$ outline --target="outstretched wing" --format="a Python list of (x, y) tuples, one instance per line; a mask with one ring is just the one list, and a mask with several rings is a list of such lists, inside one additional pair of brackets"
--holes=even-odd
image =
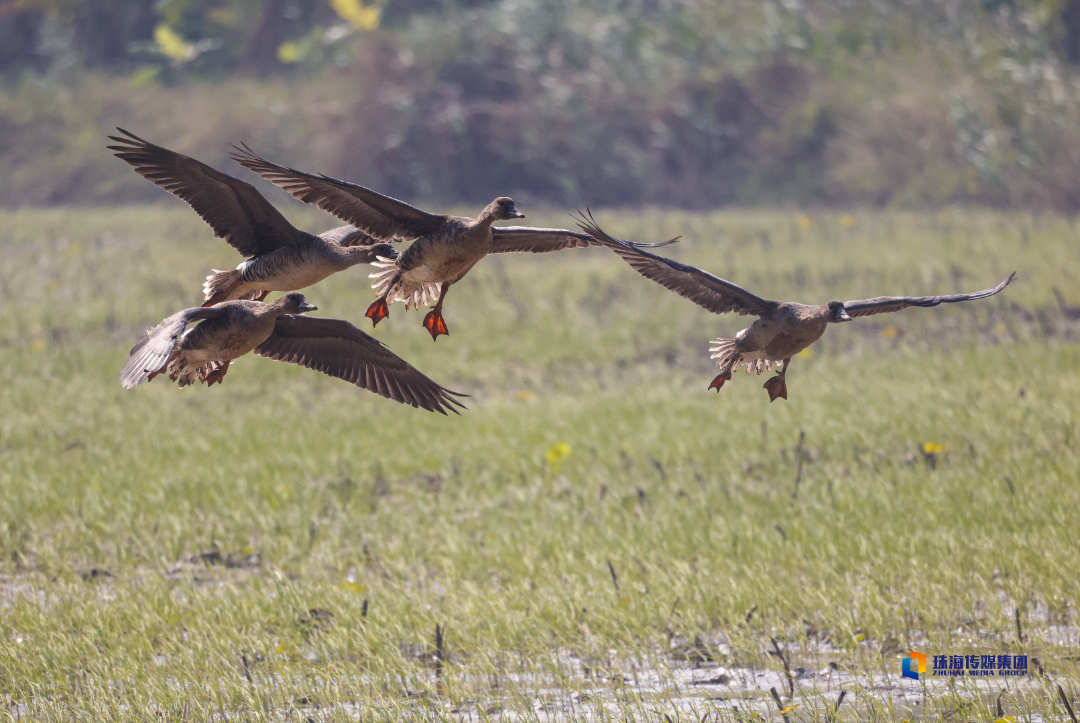
[(381, 241), (413, 240), (436, 232), (446, 220), (446, 216), (428, 213), (403, 202), (380, 194), (358, 185), (321, 175), (309, 174), (270, 162), (260, 157), (244, 144), (231, 155), (241, 165), (275, 184), (299, 200), (316, 206)]
[[(540, 228), (512, 226), (508, 227), (492, 227), (493, 239), (491, 253), (525, 252), (534, 253), (541, 253), (573, 248), (579, 248), (603, 245), (587, 233), (578, 232), (562, 229)], [(650, 244), (636, 244), (628, 242), (637, 247), (661, 247), (674, 243), (678, 239), (672, 239), (665, 242)]]
[(995, 287), (974, 293), (939, 296), (913, 297), (880, 297), (869, 299), (844, 302), (844, 309), (850, 317), (857, 317), (894, 312), (911, 307), (931, 307), (946, 303), (953, 303), (990, 297), (1000, 292), (1015, 278), (1016, 274), (1014, 271), (1011, 275)]
[(121, 371), (120, 380), (124, 388), (130, 389), (143, 382), (153, 373), (160, 371), (168, 361), (176, 347), (179, 339), (189, 323), (197, 320), (215, 318), (226, 313), (226, 309), (219, 307), (196, 307), (184, 310), (172, 315), (147, 332), (146, 336), (133, 347), (129, 355), (129, 359)]
[(260, 255), (281, 247), (295, 245), (303, 239), (303, 234), (294, 227), (250, 184), (222, 173), (199, 161), (148, 142), (123, 129), (118, 130), (127, 137), (107, 136), (118, 145), (106, 146), (149, 181), (187, 202), (213, 230), (216, 236), (223, 239), (244, 256)]
[(680, 263), (643, 250), (628, 242), (613, 238), (600, 229), (591, 215), (587, 217), (582, 213), (579, 224), (583, 230), (603, 245), (611, 249), (640, 274), (710, 311), (719, 314), (734, 312), (740, 315), (760, 315), (774, 308), (777, 302), (761, 298), (737, 285), (690, 265)]
[(319, 235), (319, 238), (346, 248), (355, 247), (364, 247), (368, 253), (362, 257), (360, 263), (373, 263), (380, 257), (388, 259), (396, 259), (400, 252), (390, 244), (380, 242), (351, 225), (345, 225), (327, 231)]
[(447, 410), (457, 413), (456, 407), (465, 407), (453, 397), (467, 396), (443, 388), (393, 353), (379, 341), (344, 320), (286, 315), (279, 318), (270, 337), (255, 349), (255, 354), (274, 360), (298, 364), (350, 382), (392, 400), (430, 411), (446, 414)]

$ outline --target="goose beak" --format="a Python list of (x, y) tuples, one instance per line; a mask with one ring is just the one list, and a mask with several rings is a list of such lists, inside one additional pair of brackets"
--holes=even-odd
[(315, 311), (319, 308), (307, 302), (305, 302), (300, 306), (299, 311), (302, 313), (310, 312)]
[(509, 218), (525, 218), (525, 214), (518, 212), (515, 206), (511, 206), (509, 213)]
[(835, 319), (838, 322), (844, 322), (851, 321), (852, 317), (848, 314), (844, 308), (840, 308), (836, 314)]

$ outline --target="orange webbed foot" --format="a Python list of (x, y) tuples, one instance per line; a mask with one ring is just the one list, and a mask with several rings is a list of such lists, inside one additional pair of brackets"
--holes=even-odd
[(770, 402), (778, 398), (787, 399), (787, 391), (785, 377), (781, 374), (768, 379), (763, 386), (768, 391), (770, 398)]
[(724, 383), (732, 378), (732, 374), (731, 370), (727, 370), (713, 379), (708, 388), (711, 389), (716, 389), (718, 392), (723, 387)]
[(436, 342), (439, 335), (448, 335), (448, 330), (440, 310), (433, 310), (425, 316), (423, 323), (424, 327), (428, 330), (432, 337)]
[(373, 320), (373, 327), (377, 325), (379, 321), (383, 320), (389, 316), (389, 312), (388, 305), (385, 299), (380, 297), (373, 302), (367, 309), (365, 316)]

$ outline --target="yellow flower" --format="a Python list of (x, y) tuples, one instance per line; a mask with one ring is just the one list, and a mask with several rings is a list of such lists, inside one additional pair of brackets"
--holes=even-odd
[(796, 703), (781, 710), (779, 714), (782, 716), (792, 712), (798, 708), (802, 704)]
[(189, 60), (195, 56), (195, 48), (186, 41), (166, 24), (160, 24), (154, 29), (153, 36), (161, 52), (168, 57), (179, 62)]
[(277, 57), (281, 62), (286, 64), (295, 63), (303, 57), (304, 53), (300, 45), (292, 41), (288, 41), (281, 44), (277, 50)]
[(1004, 323), (999, 322), (995, 327), (994, 330), (995, 335), (999, 336), (1006, 336), (1008, 333), (1008, 329)]
[(527, 401), (531, 400), (534, 396), (532, 392), (528, 390), (522, 389), (517, 392), (517, 398), (523, 401)]
[(814, 224), (813, 219), (805, 214), (800, 214), (797, 221), (799, 228), (803, 230), (807, 230), (811, 228)]
[(888, 326), (881, 330), (881, 336), (886, 339), (896, 339), (899, 335), (899, 331), (896, 327), (892, 326)]
[(347, 582), (342, 583), (344, 587), (354, 593), (359, 595), (365, 592), (365, 588), (361, 583), (355, 582)]
[(809, 360), (813, 358), (815, 354), (812, 348), (808, 347), (797, 354), (796, 357), (799, 358)]
[(379, 26), (381, 11), (379, 7), (363, 5), (362, 0), (330, 0), (331, 7), (340, 17), (348, 22), (356, 30), (374, 30)]
[(571, 451), (570, 445), (564, 442), (553, 444), (546, 452), (545, 457), (554, 474), (558, 474), (562, 462), (570, 455)]
[(130, 83), (133, 88), (142, 88), (154, 85), (160, 72), (158, 68), (148, 67), (137, 72), (130, 78)]
[(942, 453), (947, 450), (944, 445), (934, 442), (926, 442), (923, 446), (923, 450), (925, 454), (937, 454)]
[(853, 215), (849, 213), (841, 214), (840, 221), (840, 226), (847, 228), (851, 227), (855, 225), (855, 219)]

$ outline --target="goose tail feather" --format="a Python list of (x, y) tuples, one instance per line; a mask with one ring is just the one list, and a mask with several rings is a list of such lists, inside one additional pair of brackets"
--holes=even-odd
[(711, 358), (716, 359), (717, 366), (725, 368), (733, 367), (733, 361), (737, 355), (736, 348), (736, 340), (733, 338), (721, 338), (714, 341), (710, 349), (711, 353)]
[(238, 287), (243, 283), (240, 269), (226, 270), (213, 269), (213, 274), (207, 276), (203, 286), (204, 296), (204, 306), (211, 306), (231, 299), (253, 299), (257, 300), (266, 295), (259, 289), (246, 293), (236, 293)]
[(409, 282), (399, 271), (395, 260), (379, 256), (372, 264), (377, 270), (368, 275), (374, 280), (372, 287), (380, 297), (385, 294), (389, 302), (403, 301), (407, 309), (411, 307), (429, 306), (439, 297), (439, 284)]

